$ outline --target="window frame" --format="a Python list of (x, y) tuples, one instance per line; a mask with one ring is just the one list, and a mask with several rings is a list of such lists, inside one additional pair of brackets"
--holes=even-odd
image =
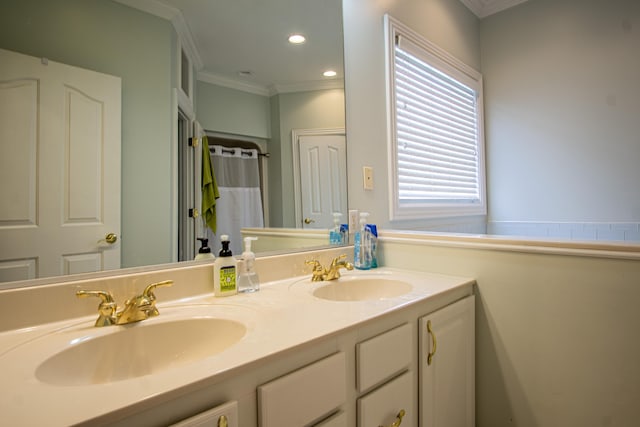
[[(397, 20), (387, 14), (385, 18), (385, 50), (387, 97), (388, 144), (389, 196), (390, 220), (407, 220), (486, 215), (487, 210), (486, 195), (486, 180), (484, 136), (484, 112), (482, 75), (478, 72)], [(423, 61), (454, 79), (465, 83), (469, 81), (475, 82), (477, 114), (478, 186), (479, 200), (475, 202), (464, 201), (444, 201), (400, 202), (399, 195), (398, 156), (398, 142), (396, 121), (397, 115), (395, 85), (395, 47), (398, 36), (407, 41), (424, 53)]]

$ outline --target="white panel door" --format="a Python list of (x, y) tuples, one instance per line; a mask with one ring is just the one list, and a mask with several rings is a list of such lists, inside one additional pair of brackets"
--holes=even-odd
[(470, 296), (419, 319), (419, 338), (420, 353), (419, 362), (419, 410), (421, 427), (475, 427), (475, 315), (474, 296)]
[(0, 282), (120, 268), (120, 243), (106, 243), (105, 236), (110, 233), (120, 236), (120, 201), (121, 83), (119, 78), (0, 49)]
[(333, 227), (333, 213), (339, 211), (342, 215), (342, 222), (347, 223), (346, 164), (346, 140), (344, 134), (319, 134), (317, 135), (302, 135), (298, 136), (300, 159), (300, 190), (302, 205), (302, 228), (327, 229)]

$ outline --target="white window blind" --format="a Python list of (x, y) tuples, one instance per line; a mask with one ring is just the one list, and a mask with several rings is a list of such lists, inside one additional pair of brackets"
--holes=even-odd
[(481, 78), (477, 75), (469, 76), (466, 68), (457, 69), (451, 57), (443, 57), (438, 50), (431, 51), (422, 45), (411, 41), (396, 29), (391, 38), (392, 46), (392, 100), (394, 138), (391, 142), (395, 163), (394, 192), (396, 213), (392, 212), (392, 217), (414, 217), (476, 214), (484, 213), (484, 163), (482, 159), (481, 110)]

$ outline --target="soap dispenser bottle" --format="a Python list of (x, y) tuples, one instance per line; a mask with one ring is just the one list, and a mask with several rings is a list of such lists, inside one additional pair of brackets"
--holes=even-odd
[(354, 266), (358, 269), (363, 270), (367, 270), (371, 268), (371, 252), (369, 246), (370, 239), (367, 238), (368, 231), (366, 227), (366, 224), (369, 213), (365, 212), (360, 212), (360, 223), (359, 228), (356, 232), (354, 238)]
[(222, 248), (219, 253), (219, 257), (214, 260), (214, 296), (228, 296), (237, 294), (237, 262), (233, 256), (229, 246), (230, 243), (228, 235), (222, 235), (221, 240)]
[(215, 259), (215, 257), (212, 253), (210, 247), (208, 247), (208, 239), (206, 238), (197, 238), (201, 243), (201, 247), (199, 248), (198, 253), (195, 258), (195, 260), (203, 260), (207, 259), (211, 260)]
[(255, 256), (251, 249), (251, 242), (258, 239), (257, 237), (244, 237), (245, 249), (242, 255), (242, 264), (239, 264), (238, 281), (238, 292), (255, 292), (259, 290), (259, 278), (254, 268)]
[(366, 224), (367, 233), (366, 235), (368, 239), (368, 247), (370, 254), (371, 263), (370, 267), (373, 269), (378, 267), (377, 254), (377, 240), (378, 236), (377, 227), (375, 224)]
[(341, 232), (340, 219), (342, 214), (338, 212), (333, 212), (334, 222), (334, 227), (330, 230), (329, 237), (329, 245), (341, 245), (343, 242), (343, 236)]

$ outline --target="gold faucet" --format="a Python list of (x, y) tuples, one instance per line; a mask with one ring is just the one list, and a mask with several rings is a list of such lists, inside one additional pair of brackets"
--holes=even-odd
[(339, 268), (345, 268), (348, 270), (353, 270), (353, 266), (350, 262), (346, 261), (346, 255), (343, 254), (333, 259), (328, 269), (323, 268), (320, 262), (316, 260), (307, 260), (306, 264), (314, 266), (313, 267), (311, 282), (337, 280), (340, 276)]
[(157, 316), (159, 312), (155, 305), (156, 298), (153, 290), (157, 287), (173, 285), (172, 279), (148, 285), (141, 294), (125, 301), (125, 307), (119, 311), (113, 297), (109, 292), (103, 291), (90, 291), (80, 290), (75, 293), (79, 297), (96, 296), (103, 299), (98, 308), (99, 316), (95, 324), (96, 327), (107, 326), (115, 324), (120, 325), (132, 323), (144, 320), (150, 317)]
[(327, 269), (326, 275), (323, 279), (326, 281), (339, 279), (340, 275), (339, 268), (345, 268), (348, 270), (353, 270), (354, 266), (350, 262), (346, 261), (346, 255), (344, 254), (338, 257), (333, 259), (328, 270)]
[(156, 287), (165, 286), (170, 286), (174, 283), (172, 280), (168, 280), (151, 284), (146, 287), (141, 295), (136, 296), (126, 301), (124, 309), (116, 315), (116, 324), (121, 325), (136, 322), (159, 315), (159, 312), (155, 305), (156, 298), (153, 291)]

